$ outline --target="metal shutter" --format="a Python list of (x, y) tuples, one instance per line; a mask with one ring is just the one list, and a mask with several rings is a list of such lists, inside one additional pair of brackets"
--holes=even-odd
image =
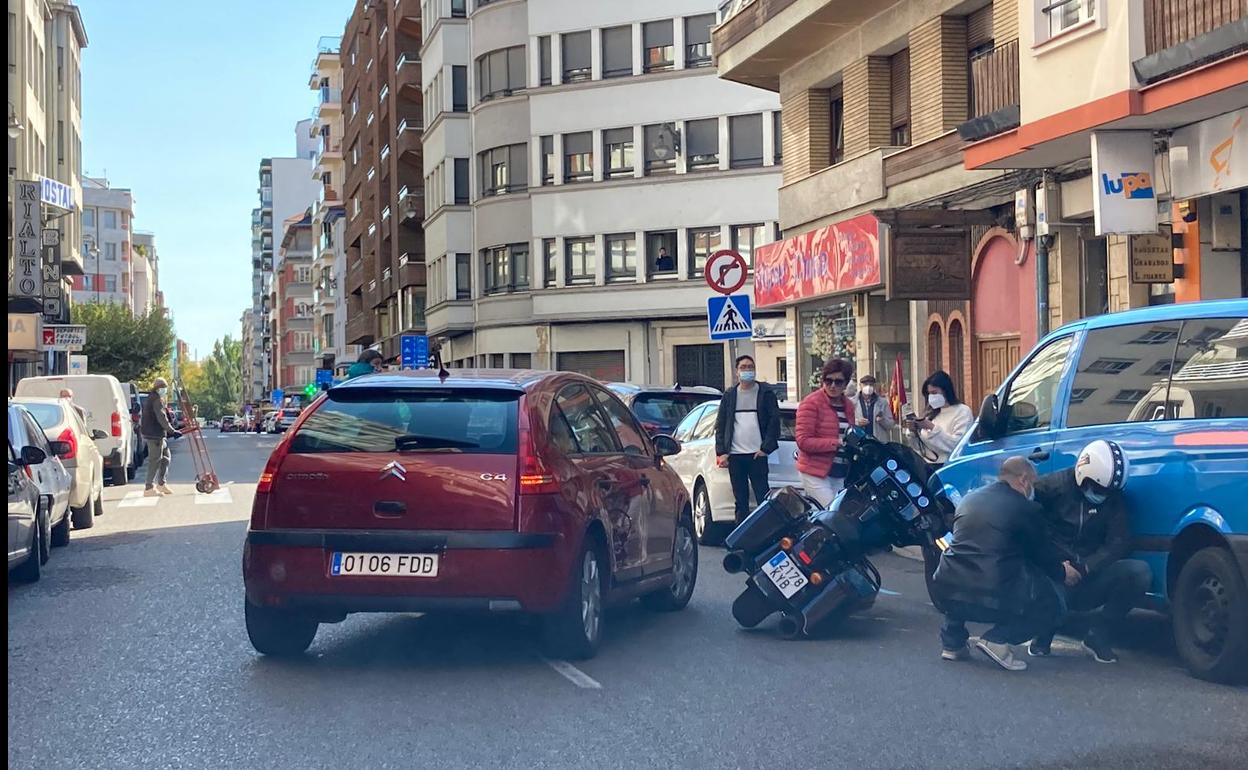
[(558, 353), (557, 358), (557, 367), (559, 371), (577, 372), (594, 378), (602, 382), (620, 382), (625, 380), (625, 354), (621, 349), (612, 351), (598, 351)]

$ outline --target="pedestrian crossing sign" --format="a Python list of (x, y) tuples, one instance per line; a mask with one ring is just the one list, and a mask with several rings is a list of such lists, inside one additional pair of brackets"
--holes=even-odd
[(717, 340), (745, 339), (752, 337), (752, 320), (749, 294), (739, 294), (738, 295), (716, 296), (708, 298), (708, 324), (710, 339)]

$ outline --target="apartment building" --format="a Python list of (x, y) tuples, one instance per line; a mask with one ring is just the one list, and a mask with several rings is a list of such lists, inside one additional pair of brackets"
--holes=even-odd
[(135, 274), (133, 255), (133, 225), (135, 200), (131, 189), (113, 187), (106, 177), (83, 177), (82, 182), (82, 240), (85, 257), (85, 274), (73, 278), (73, 299), (74, 303), (89, 302), (105, 302), (125, 305), (134, 314), (136, 308), (132, 293)]
[(763, 378), (783, 381), (787, 376), (782, 334), (775, 342), (774, 319), (759, 317), (758, 342), (729, 345), (708, 340), (704, 262), (716, 250), (734, 248), (750, 261), (758, 247), (775, 239), (778, 221), (776, 190), (780, 180), (779, 101), (773, 92), (716, 79), (711, 32), (716, 20), (714, 0), (584, 3), (567, 0), (473, 2), (430, 0), (424, 4), (425, 176), (426, 246), (429, 269), (428, 331), (441, 340), (444, 360), (461, 365), (527, 367), (581, 371), (603, 379), (729, 385), (732, 354), (754, 350)]
[(278, 251), (279, 257), (274, 273), (273, 338), (273, 356), (275, 363), (275, 386), (291, 394), (301, 391), (315, 380), (313, 290), (313, 232), (311, 209), (283, 221), (283, 239)]
[(345, 131), (343, 138), (345, 176), (345, 255), (346, 344), (377, 347), (388, 360), (398, 358), (400, 335), (425, 331), (426, 282), (424, 257), (422, 167), (421, 18), (419, 0), (356, 0), (341, 43)]
[(133, 233), (131, 253), (132, 259), (132, 281), (131, 300), (135, 317), (147, 315), (152, 309), (163, 306), (162, 296), (159, 287), (159, 256), (155, 242), (155, 236), (152, 232), (137, 231)]
[(325, 37), (320, 40), (308, 84), (318, 97), (310, 130), (316, 145), (313, 161), (313, 176), (320, 186), (312, 217), (313, 232), (314, 344), (318, 368), (345, 370), (358, 354), (357, 346), (346, 344), (346, 291), (345, 209), (342, 199), (345, 171), (343, 155), (344, 122), (342, 105), (341, 37)]
[(267, 389), (265, 334), (265, 313), (268, 306), (266, 286), (266, 262), (271, 272), (271, 241), (272, 235), (271, 220), (268, 228), (269, 244), (269, 259), (265, 259), (264, 237), (266, 233), (261, 208), (254, 208), (251, 213), (252, 249), (252, 307), (245, 312), (243, 319), (244, 326), (242, 356), (243, 378), (243, 398), (245, 402), (260, 403), (265, 397)]

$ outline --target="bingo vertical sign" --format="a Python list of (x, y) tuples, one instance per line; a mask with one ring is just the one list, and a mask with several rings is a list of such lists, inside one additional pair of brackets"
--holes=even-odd
[(15, 207), (13, 223), (15, 259), (9, 287), (10, 297), (35, 300), (41, 307), (43, 303), (43, 290), (41, 256), (41, 203), (39, 182), (18, 179), (15, 183)]

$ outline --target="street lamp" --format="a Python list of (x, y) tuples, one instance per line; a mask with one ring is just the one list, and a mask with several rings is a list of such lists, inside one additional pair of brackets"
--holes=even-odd
[(14, 140), (18, 139), (22, 134), (24, 127), (18, 119), (10, 103), (10, 115), (8, 123), (8, 137)]

